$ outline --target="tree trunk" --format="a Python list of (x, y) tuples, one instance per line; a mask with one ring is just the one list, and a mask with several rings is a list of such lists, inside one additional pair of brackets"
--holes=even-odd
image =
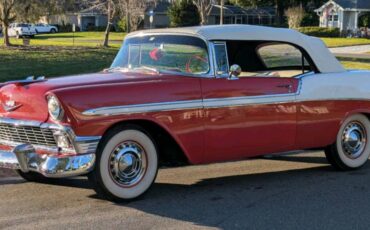
[(112, 23), (110, 22), (108, 22), (105, 33), (105, 37), (103, 46), (105, 47), (109, 47), (109, 37), (111, 29)]
[(108, 17), (108, 21), (105, 33), (105, 37), (103, 45), (105, 47), (109, 47), (109, 38), (112, 22), (111, 23), (112, 19), (111, 2), (112, 1), (108, 0), (107, 5), (108, 3), (107, 7)]
[(11, 44), (9, 38), (8, 30), (8, 26), (3, 23), (2, 27), (3, 29), (4, 42), (3, 44), (7, 47), (11, 46)]
[(224, 0), (221, 0), (220, 16), (220, 25), (223, 25), (224, 23)]
[(127, 8), (126, 13), (126, 22), (127, 32), (130, 33), (131, 31), (131, 18), (129, 10)]
[(282, 0), (275, 0), (276, 14), (276, 24), (280, 25), (283, 24), (284, 20), (284, 4)]
[(207, 18), (205, 17), (207, 17), (206, 13), (202, 10), (200, 13), (201, 15), (201, 25), (207, 25)]

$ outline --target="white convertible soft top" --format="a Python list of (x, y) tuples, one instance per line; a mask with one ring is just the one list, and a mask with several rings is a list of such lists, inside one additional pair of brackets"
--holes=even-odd
[(138, 36), (142, 36), (146, 34), (160, 33), (161, 34), (184, 34), (197, 36), (209, 41), (237, 40), (272, 41), (286, 42), (289, 43), (294, 44), (304, 49), (308, 53), (315, 63), (318, 69), (322, 73), (327, 73), (344, 72), (345, 70), (340, 63), (319, 38), (311, 37), (290, 29), (248, 25), (215, 25), (213, 26), (185, 27), (181, 28), (157, 29), (140, 31), (129, 34), (128, 37)]

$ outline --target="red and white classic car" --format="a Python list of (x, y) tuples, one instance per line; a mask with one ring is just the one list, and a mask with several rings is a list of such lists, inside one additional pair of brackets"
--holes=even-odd
[(0, 167), (16, 169), (23, 178), (30, 181), (43, 181), (47, 178), (59, 178), (86, 174), (98, 193), (111, 200), (124, 200), (136, 198), (148, 190), (155, 179), (159, 166), (169, 163), (201, 164), (242, 159), (267, 154), (316, 148), (325, 149), (327, 159), (336, 168), (342, 170), (358, 169), (366, 163), (370, 153), (369, 135), (370, 131), (370, 72), (360, 71), (346, 71), (325, 46), (321, 40), (301, 34), (293, 30), (243, 25), (231, 25), (152, 30), (133, 33), (128, 35), (111, 68), (100, 73), (53, 79), (34, 78), (4, 83), (0, 90), (0, 136), (1, 142)]

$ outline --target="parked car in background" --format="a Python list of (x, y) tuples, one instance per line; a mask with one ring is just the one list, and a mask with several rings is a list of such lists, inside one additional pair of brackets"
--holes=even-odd
[(58, 28), (55, 26), (54, 26), (47, 24), (40, 23), (36, 24), (32, 25), (32, 26), (35, 30), (37, 34), (46, 33), (56, 33), (58, 32)]
[(24, 23), (14, 23), (10, 25), (8, 29), (8, 33), (10, 37), (15, 37), (19, 38), (24, 37), (33, 37), (36, 35), (36, 31), (35, 30), (30, 24)]
[(324, 149), (329, 163), (339, 170), (352, 170), (361, 168), (368, 160), (370, 153), (370, 71), (345, 70), (320, 39), (302, 34), (294, 30), (244, 25), (224, 25), (152, 30), (136, 32), (128, 35), (111, 68), (99, 73), (52, 79), (34, 78), (4, 83), (0, 89), (0, 167), (14, 168), (25, 180), (43, 182), (48, 177), (59, 178), (86, 174), (97, 193), (111, 200), (124, 200), (133, 199), (145, 193), (155, 180), (158, 168), (169, 163), (205, 164), (215, 162), (238, 160), (267, 154), (319, 148)]

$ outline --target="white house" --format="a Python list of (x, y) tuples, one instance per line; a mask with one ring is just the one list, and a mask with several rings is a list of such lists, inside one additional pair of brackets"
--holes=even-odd
[(57, 15), (51, 15), (45, 16), (40, 18), (39, 22), (44, 23), (56, 25), (65, 25), (69, 24), (71, 25), (75, 24), (82, 31), (86, 31), (90, 27), (104, 27), (107, 25), (108, 17), (107, 19), (107, 14), (99, 10), (91, 9), (87, 9), (76, 12), (71, 12), (63, 14)]
[(314, 11), (319, 15), (320, 19), (320, 27), (334, 28), (338, 28), (342, 31), (357, 31), (360, 17), (364, 14), (370, 12), (370, 0), (330, 0), (318, 9)]

